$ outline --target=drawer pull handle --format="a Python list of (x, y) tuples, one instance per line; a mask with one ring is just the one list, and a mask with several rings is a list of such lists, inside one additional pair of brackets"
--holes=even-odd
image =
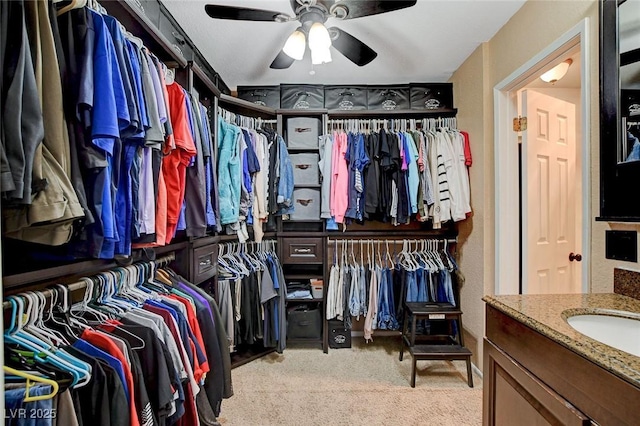
[(199, 265), (202, 266), (210, 266), (212, 265), (212, 261), (211, 258), (207, 258), (203, 260), (199, 260)]
[(298, 164), (300, 165), (296, 165), (295, 167), (300, 169), (305, 170), (309, 168), (311, 166), (308, 164)]
[(294, 253), (302, 254), (307, 253), (312, 253), (312, 249), (310, 248), (295, 248), (294, 251)]
[(302, 133), (311, 132), (311, 128), (295, 128), (295, 132), (298, 133)]
[(313, 202), (313, 199), (297, 199), (296, 201), (303, 206), (306, 206)]

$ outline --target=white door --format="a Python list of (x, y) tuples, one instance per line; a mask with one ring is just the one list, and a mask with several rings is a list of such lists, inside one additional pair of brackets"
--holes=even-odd
[(528, 127), (522, 136), (523, 170), (522, 177), (523, 223), (522, 236), (523, 294), (576, 293), (581, 291), (581, 263), (575, 255), (580, 255), (581, 240), (579, 236), (581, 222), (581, 179), (577, 172), (576, 162), (580, 160), (576, 150), (575, 105), (532, 90), (523, 90), (522, 95), (522, 115), (528, 118)]

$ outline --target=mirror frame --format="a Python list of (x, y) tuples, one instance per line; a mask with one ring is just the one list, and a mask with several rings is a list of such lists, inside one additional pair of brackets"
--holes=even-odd
[(599, 0), (600, 31), (599, 61), (600, 81), (600, 216), (595, 220), (618, 222), (640, 222), (640, 194), (634, 193), (632, 184), (640, 182), (640, 162), (618, 163), (618, 147), (620, 135), (621, 118), (620, 103), (620, 60), (618, 34), (618, 7), (626, 0)]

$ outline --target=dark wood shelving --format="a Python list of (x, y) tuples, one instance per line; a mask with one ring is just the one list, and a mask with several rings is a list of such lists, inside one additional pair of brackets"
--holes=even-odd
[(397, 118), (426, 118), (449, 117), (454, 117), (457, 113), (457, 108), (439, 108), (441, 109), (427, 110), (428, 109), (393, 110), (328, 110), (328, 119), (338, 119), (343, 118), (347, 119), (360, 118), (388, 118), (392, 119)]
[(321, 273), (317, 274), (310, 273), (306, 274), (285, 274), (285, 279), (288, 280), (292, 280), (311, 279), (323, 279), (323, 274)]
[(278, 109), (274, 112), (279, 115), (288, 117), (291, 116), (321, 116), (327, 114), (328, 110), (324, 109)]
[(219, 106), (231, 112), (247, 116), (264, 118), (267, 119), (274, 119), (276, 116), (276, 110), (241, 99), (231, 96), (222, 93), (219, 98)]
[(324, 302), (322, 298), (305, 299), (299, 298), (287, 298), (286, 301), (288, 303), (317, 303)]

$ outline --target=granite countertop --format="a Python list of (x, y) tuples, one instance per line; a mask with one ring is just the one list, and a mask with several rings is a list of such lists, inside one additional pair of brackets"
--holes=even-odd
[(606, 310), (626, 311), (640, 314), (640, 300), (617, 294), (553, 294), (551, 295), (520, 295), (486, 296), (482, 299), (489, 305), (517, 320), (615, 374), (634, 385), (640, 388), (640, 357), (635, 356), (601, 343), (582, 334), (572, 328), (566, 321), (567, 316), (583, 314), (596, 314)]

